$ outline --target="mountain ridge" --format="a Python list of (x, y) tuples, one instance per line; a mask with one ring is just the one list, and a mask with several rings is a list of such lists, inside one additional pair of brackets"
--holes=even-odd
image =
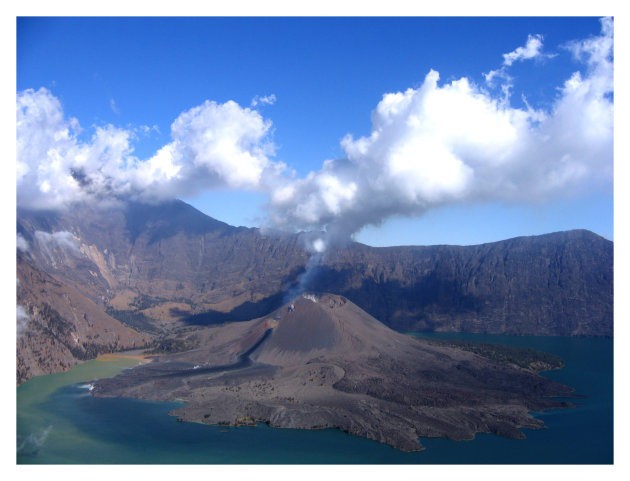
[[(310, 258), (298, 234), (276, 234), (254, 228), (234, 227), (203, 214), (179, 200), (157, 205), (126, 204), (106, 209), (84, 205), (65, 212), (17, 211), (17, 230), (28, 246), (18, 257), (18, 265), (26, 263), (91, 300), (102, 312), (144, 335), (154, 345), (166, 334), (198, 326), (257, 318), (281, 305), (290, 289), (299, 287)], [(311, 274), (308, 290), (342, 295), (390, 327), (400, 331), (427, 330), (543, 335), (613, 336), (613, 243), (583, 229), (523, 237), (471, 246), (411, 246), (373, 247), (357, 243), (329, 251)], [(40, 303), (34, 290), (27, 296), (18, 291), (18, 303), (31, 312)]]
[[(613, 302), (613, 243), (584, 229), (533, 236), (523, 236), (496, 242), (469, 246), (425, 246), (372, 248), (368, 246), (344, 252), (329, 261), (319, 280), (311, 287), (320, 291), (324, 286), (329, 290), (343, 294), (387, 324), (399, 330), (438, 330), (508, 334), (557, 335), (589, 335), (612, 336)], [(392, 305), (402, 301), (402, 310), (397, 314)]]

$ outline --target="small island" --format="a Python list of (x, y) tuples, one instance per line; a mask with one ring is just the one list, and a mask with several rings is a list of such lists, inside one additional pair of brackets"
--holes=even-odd
[(524, 438), (521, 428), (538, 429), (545, 426), (529, 412), (572, 406), (553, 397), (573, 397), (573, 389), (537, 375), (539, 370), (560, 368), (563, 362), (556, 357), (535, 351), (483, 343), (418, 339), (393, 331), (341, 295), (300, 296), (267, 316), (245, 322), (231, 323), (199, 330), (167, 343), (170, 347), (178, 346), (185, 350), (154, 357), (153, 362), (130, 369), (113, 378), (94, 381), (93, 396), (122, 396), (156, 400), (184, 400), (186, 405), (170, 413), (182, 421), (197, 421), (213, 425), (252, 426), (262, 421), (273, 427), (309, 429), (337, 428), (345, 432), (381, 442), (403, 451), (423, 450), (419, 437), (443, 437), (455, 440), (470, 440), (478, 433), (489, 433), (512, 438)]

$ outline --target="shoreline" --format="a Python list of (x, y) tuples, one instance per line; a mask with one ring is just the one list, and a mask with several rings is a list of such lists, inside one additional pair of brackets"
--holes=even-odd
[(139, 350), (117, 352), (113, 353), (105, 353), (98, 356), (95, 360), (103, 362), (112, 362), (116, 360), (121, 358), (138, 360), (142, 363), (150, 363), (155, 355), (144, 354), (144, 348)]

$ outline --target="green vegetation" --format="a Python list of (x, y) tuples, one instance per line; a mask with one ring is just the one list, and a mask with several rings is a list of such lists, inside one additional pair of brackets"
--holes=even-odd
[(193, 349), (199, 346), (199, 341), (198, 337), (193, 335), (183, 339), (181, 338), (162, 338), (155, 341), (153, 348), (149, 351), (146, 352), (149, 354), (158, 354), (182, 352)]
[(141, 331), (155, 332), (157, 329), (143, 313), (129, 310), (117, 310), (107, 307), (105, 312), (110, 316), (124, 324), (136, 330)]
[[(75, 327), (67, 321), (52, 307), (48, 303), (43, 303), (40, 309), (39, 314), (42, 324), (38, 326), (38, 330), (45, 336), (50, 338), (50, 342), (53, 347), (57, 342), (69, 350), (74, 358), (84, 361), (95, 358), (100, 354), (110, 352), (114, 352), (120, 349), (118, 340), (105, 344), (84, 341), (79, 344), (72, 338)], [(37, 360), (40, 365), (47, 363), (45, 359), (41, 358)]]
[(136, 310), (142, 310), (150, 308), (168, 301), (168, 299), (157, 297), (154, 298), (144, 294), (138, 294), (131, 303), (130, 306), (136, 308)]
[(536, 373), (548, 370), (561, 369), (565, 365), (563, 360), (559, 356), (541, 351), (523, 347), (509, 346), (500, 344), (459, 340), (442, 340), (432, 339), (427, 341), (432, 345), (450, 347), (472, 352), (482, 357), (507, 364), (511, 364)]
[(62, 318), (60, 314), (47, 303), (43, 303), (39, 312), (39, 316), (48, 328), (49, 332), (53, 337), (58, 339), (68, 337), (73, 330), (73, 325)]
[(257, 423), (255, 418), (249, 415), (247, 415), (236, 419), (235, 424), (237, 426), (256, 426), (256, 422)]

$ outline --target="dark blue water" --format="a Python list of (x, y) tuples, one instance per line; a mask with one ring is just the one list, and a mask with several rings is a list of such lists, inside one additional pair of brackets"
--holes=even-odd
[(577, 393), (589, 396), (578, 401), (581, 405), (575, 409), (546, 411), (537, 414), (549, 428), (542, 430), (525, 430), (527, 440), (515, 440), (480, 434), (474, 441), (457, 442), (440, 439), (421, 439), (427, 450), (417, 453), (403, 453), (385, 445), (348, 435), (336, 430), (308, 431), (270, 428), (266, 426), (229, 428), (191, 423), (180, 423), (167, 413), (180, 405), (118, 398), (108, 399), (92, 398), (77, 380), (62, 385), (39, 399), (33, 397), (27, 402), (26, 393), (38, 391), (36, 381), (51, 377), (36, 378), (18, 389), (18, 445), (22, 448), (17, 457), (18, 463), (106, 463), (259, 464), (320, 464), (382, 464), (458, 464), (613, 464), (613, 341), (609, 339), (538, 337), (518, 337), (460, 334), (436, 334), (431, 337), (477, 340), (530, 347), (560, 355), (566, 362), (565, 369), (544, 373), (548, 377), (576, 388)]
[(559, 355), (567, 365), (561, 370), (545, 372), (544, 376), (575, 388), (577, 394), (587, 395), (586, 399), (571, 399), (580, 406), (574, 409), (553, 410), (535, 414), (544, 421), (548, 429), (540, 430), (524, 430), (527, 440), (509, 440), (490, 435), (478, 435), (473, 443), (458, 443), (442, 439), (422, 440), (428, 451), (439, 451), (434, 454), (436, 463), (493, 464), (497, 463), (522, 464), (613, 464), (613, 439), (614, 435), (613, 406), (613, 339), (485, 335), (441, 333), (424, 336), (452, 339), (476, 340), (537, 349)]

